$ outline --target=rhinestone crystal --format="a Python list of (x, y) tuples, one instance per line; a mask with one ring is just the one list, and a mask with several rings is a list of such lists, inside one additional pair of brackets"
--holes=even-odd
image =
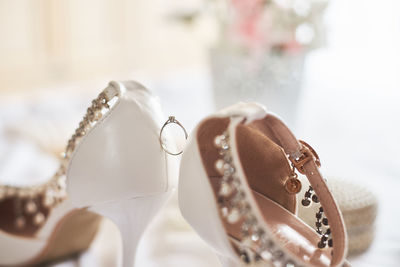
[(239, 220), (241, 216), (240, 211), (236, 208), (232, 208), (229, 213), (227, 217), (227, 221), (231, 224), (237, 223)]
[(225, 173), (224, 172), (224, 167), (225, 161), (222, 159), (220, 159), (215, 162), (215, 167), (217, 171), (221, 174)]
[(38, 209), (36, 203), (32, 200), (28, 200), (25, 206), (25, 212), (29, 214), (34, 214), (37, 210)]
[(226, 139), (225, 135), (218, 135), (220, 136), (216, 136), (214, 140), (214, 143), (217, 148), (222, 148), (223, 144), (226, 144)]
[(224, 196), (228, 196), (233, 192), (233, 188), (232, 187), (229, 183), (223, 182), (222, 182), (220, 187), (219, 194), (219, 195)]
[[(37, 186), (26, 188), (20, 188), (0, 185), (0, 201), (7, 197), (17, 197), (16, 209), (18, 212), (15, 221), (15, 226), (17, 229), (21, 229), (25, 227), (27, 219), (19, 215), (25, 212), (26, 214), (33, 215), (33, 223), (38, 226), (42, 225), (46, 219), (44, 213), (38, 212), (39, 208), (37, 202), (41, 199), (41, 204), (49, 209), (54, 207), (59, 203), (66, 198), (65, 181), (65, 177), (66, 167), (70, 158), (79, 142), (93, 125), (92, 121), (100, 119), (109, 107), (108, 101), (118, 96), (118, 92), (107, 92), (109, 97), (107, 98), (105, 93), (101, 93), (96, 99), (92, 101), (92, 105), (87, 109), (87, 113), (83, 118), (75, 132), (67, 142), (67, 146), (60, 161), (60, 165), (57, 171), (51, 179), (47, 183)], [(55, 191), (51, 194), (47, 194), (49, 189)]]
[(45, 216), (41, 213), (40, 212), (36, 214), (33, 219), (33, 223), (37, 226), (38, 226), (44, 223), (45, 219)]
[(54, 200), (53, 193), (47, 192), (43, 198), (43, 205), (46, 207), (50, 207), (54, 204)]
[(264, 235), (264, 231), (261, 229), (259, 229), (253, 233), (251, 237), (254, 242), (258, 242), (263, 236)]
[(272, 254), (269, 250), (265, 250), (261, 252), (260, 255), (262, 258), (263, 259), (268, 262), (272, 260)]
[(223, 217), (227, 217), (229, 215), (229, 211), (228, 207), (225, 206), (221, 208), (221, 213)]

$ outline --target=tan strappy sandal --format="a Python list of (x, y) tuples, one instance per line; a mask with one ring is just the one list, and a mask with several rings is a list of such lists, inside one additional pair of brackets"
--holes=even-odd
[[(300, 266), (346, 266), (347, 238), (342, 216), (318, 169), (319, 160), (314, 150), (304, 142), (298, 141), (281, 120), (274, 115), (266, 112), (261, 105), (248, 103), (235, 105), (203, 120), (193, 132), (183, 154), (180, 171), (179, 202), (183, 216), (206, 242), (214, 248), (224, 267), (238, 267), (243, 265), (256, 263), (262, 266), (283, 266), (287, 267)], [(305, 199), (307, 203), (313, 201), (321, 204), (315, 229), (311, 228), (295, 215), (297, 209), (296, 194), (300, 192), (301, 185), (297, 172), (304, 174), (310, 182), (309, 193)]]

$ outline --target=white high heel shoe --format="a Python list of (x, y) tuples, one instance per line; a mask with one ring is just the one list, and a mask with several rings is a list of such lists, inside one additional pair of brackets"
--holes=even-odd
[[(99, 111), (88, 110), (89, 116), (95, 116), (102, 112), (102, 116), (93, 127), (82, 122), (79, 128), (69, 144), (70, 148), (67, 152), (67, 192), (72, 203), (78, 208), (84, 208), (104, 216), (112, 220), (119, 228), (123, 243), (123, 267), (133, 267), (135, 259), (135, 253), (140, 239), (146, 228), (171, 195), (176, 187), (177, 169), (175, 159), (167, 155), (162, 148), (159, 141), (159, 136), (163, 121), (163, 117), (159, 103), (152, 93), (137, 82), (112, 82), (103, 92), (105, 104), (110, 106), (106, 113)], [(169, 138), (166, 142), (173, 142)]]
[[(260, 266), (291, 267), (305, 266), (316, 267), (336, 267), (349, 265), (345, 260), (347, 249), (347, 238), (342, 217), (337, 205), (318, 170), (319, 160), (314, 150), (304, 142), (298, 141), (283, 122), (273, 114), (267, 113), (263, 106), (253, 103), (241, 103), (230, 107), (203, 120), (193, 132), (183, 153), (180, 170), (179, 193), (179, 203), (182, 214), (195, 230), (215, 251), (224, 267), (238, 267), (253, 264)], [(316, 219), (316, 230), (311, 228), (295, 215), (297, 207), (296, 196), (301, 190), (301, 182), (297, 178), (296, 170), (306, 176), (314, 191), (312, 197), (307, 195), (306, 201), (321, 203)]]

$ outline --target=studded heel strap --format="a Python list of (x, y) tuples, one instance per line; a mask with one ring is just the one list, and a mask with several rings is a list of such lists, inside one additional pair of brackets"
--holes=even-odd
[(12, 234), (22, 236), (34, 236), (41, 228), (45, 223), (51, 212), (57, 206), (66, 199), (66, 172), (67, 166), (75, 148), (86, 134), (103, 116), (109, 110), (111, 105), (115, 102), (114, 99), (119, 93), (117, 87), (112, 81), (108, 87), (101, 92), (97, 98), (93, 100), (81, 122), (68, 142), (59, 167), (57, 171), (49, 181), (40, 185), (29, 187), (20, 187), (4, 185), (0, 185), (0, 221), (0, 229)]

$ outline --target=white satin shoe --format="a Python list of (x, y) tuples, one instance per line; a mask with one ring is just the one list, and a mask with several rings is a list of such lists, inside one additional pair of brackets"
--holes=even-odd
[[(68, 197), (76, 208), (85, 208), (110, 219), (118, 226), (123, 242), (123, 267), (130, 267), (134, 265), (136, 249), (145, 229), (170, 197), (176, 186), (177, 172), (177, 166), (174, 158), (168, 156), (161, 147), (159, 137), (164, 118), (157, 98), (148, 90), (136, 82), (111, 82), (101, 95), (102, 103), (100, 107), (95, 101), (80, 126), (70, 141), (67, 150), (66, 161), (68, 162), (66, 176)], [(84, 122), (96, 116), (100, 118), (93, 124)], [(175, 145), (168, 137), (166, 142), (170, 142), (169, 146)]]
[[(298, 141), (282, 121), (274, 115), (267, 112), (263, 106), (253, 103), (242, 103), (230, 107), (203, 120), (193, 132), (182, 155), (179, 186), (179, 204), (184, 217), (194, 229), (215, 251), (224, 267), (238, 267), (248, 265), (286, 267), (308, 266), (313, 267), (346, 266), (347, 238), (342, 217), (337, 205), (318, 170), (319, 160), (314, 150), (304, 142)], [(301, 184), (296, 171), (306, 175), (313, 189), (306, 201), (320, 203), (321, 207), (317, 215), (316, 229), (311, 228), (295, 215), (297, 208), (296, 195), (300, 192)]]
[[(82, 251), (88, 248), (96, 234), (101, 217), (96, 214), (109, 218), (116, 224), (120, 231), (123, 242), (123, 267), (133, 267), (137, 246), (146, 228), (174, 191), (177, 181), (177, 162), (164, 151), (160, 143), (160, 133), (164, 119), (158, 100), (151, 92), (136, 82), (113, 82), (93, 101), (86, 114), (68, 143), (64, 157), (57, 172), (46, 183), (25, 187), (0, 184), (0, 266), (34, 265), (68, 256)], [(165, 131), (162, 146), (175, 150), (175, 144)]]

